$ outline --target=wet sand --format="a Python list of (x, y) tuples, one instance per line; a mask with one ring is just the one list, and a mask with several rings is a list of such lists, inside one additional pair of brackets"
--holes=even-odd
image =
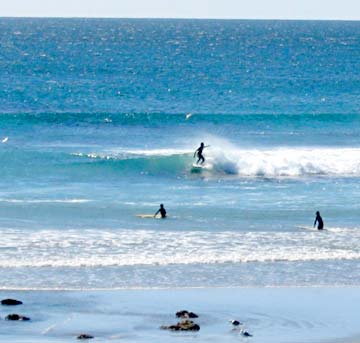
[[(0, 320), (0, 342), (58, 342), (75, 341), (78, 334), (85, 333), (95, 336), (92, 342), (180, 342), (242, 342), (266, 343), (342, 342), (357, 343), (360, 332), (358, 325), (358, 306), (360, 298), (360, 287), (297, 287), (287, 288), (221, 288), (129, 290), (95, 291), (0, 291), (1, 299), (11, 297), (24, 301), (23, 305), (11, 307), (0, 306), (2, 320), (8, 313), (17, 313), (31, 317), (31, 322), (14, 322)], [(200, 317), (193, 320), (200, 325), (200, 332), (172, 332), (161, 330), (159, 326), (174, 324), (179, 321), (175, 316), (175, 312), (184, 309), (197, 313)], [(228, 321), (235, 318), (245, 324), (242, 327), (254, 335), (250, 338), (243, 337), (239, 329), (234, 330)]]

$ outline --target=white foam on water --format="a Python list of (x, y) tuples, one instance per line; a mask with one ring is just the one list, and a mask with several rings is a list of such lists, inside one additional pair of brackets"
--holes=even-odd
[(93, 201), (89, 199), (11, 199), (3, 198), (1, 199), (0, 200), (0, 204), (1, 202), (10, 203), (32, 203), (36, 204), (47, 203), (85, 203)]
[(360, 229), (345, 229), (338, 228), (327, 232), (311, 232), (303, 230), (298, 230), (283, 232), (235, 232), (231, 231), (215, 232), (192, 231), (192, 232), (141, 230), (120, 229), (116, 230), (75, 229), (71, 230), (44, 230), (32, 231), (5, 229), (1, 230), (2, 242), (0, 260), (0, 267), (77, 267), (116, 266), (191, 264), (211, 264), (234, 263), (288, 261), (360, 260), (360, 251), (357, 246), (360, 239)]
[(194, 151), (187, 149), (151, 149), (147, 150), (126, 150), (125, 152), (128, 154), (138, 155), (149, 156), (166, 156), (181, 155), (189, 153), (191, 153)]
[(267, 149), (263, 148), (259, 149), (245, 149), (227, 146), (209, 149), (208, 154), (208, 158), (216, 171), (234, 175), (256, 177), (294, 177), (322, 175), (331, 176), (360, 176), (360, 148), (354, 148), (282, 148), (282, 147)]
[(170, 149), (163, 148), (165, 149), (135, 149), (131, 150), (121, 149), (112, 150), (101, 152), (81, 153), (72, 153), (73, 156), (84, 157), (95, 159), (103, 159), (112, 160), (128, 158), (151, 157), (163, 157), (181, 155), (192, 153), (192, 151), (188, 149)]

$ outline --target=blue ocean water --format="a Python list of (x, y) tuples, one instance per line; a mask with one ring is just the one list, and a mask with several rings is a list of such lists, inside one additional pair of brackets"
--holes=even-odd
[[(37, 289), (212, 286), (359, 285), (360, 195), (360, 24), (356, 22), (269, 21), (76, 19), (0, 19), (0, 160), (0, 252), (1, 288), (33, 288)], [(193, 170), (193, 153), (202, 141), (211, 146), (205, 149), (205, 169)], [(153, 214), (163, 202), (170, 217), (165, 220), (140, 219), (136, 214)], [(328, 231), (318, 232), (299, 228), (311, 227), (317, 210), (321, 212)]]

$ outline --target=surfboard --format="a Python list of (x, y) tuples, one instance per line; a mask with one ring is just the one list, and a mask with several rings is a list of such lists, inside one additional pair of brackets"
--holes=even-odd
[(161, 219), (161, 216), (157, 215), (158, 216), (154, 217), (154, 214), (136, 214), (136, 217), (144, 219)]
[(298, 230), (299, 229), (310, 231), (315, 231), (319, 232), (323, 231), (327, 231), (327, 229), (318, 230), (317, 227), (305, 226), (297, 226)]
[(204, 168), (205, 170), (205, 166), (204, 165), (200, 165), (195, 163), (193, 164), (192, 165), (191, 172), (196, 173), (200, 173)]

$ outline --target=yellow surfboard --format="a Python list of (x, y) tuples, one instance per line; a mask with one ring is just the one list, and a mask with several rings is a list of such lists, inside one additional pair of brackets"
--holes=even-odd
[(152, 219), (150, 218), (155, 219), (161, 219), (161, 217), (162, 216), (158, 215), (155, 217), (154, 218), (154, 214), (137, 214), (136, 217), (144, 219), (147, 218)]

